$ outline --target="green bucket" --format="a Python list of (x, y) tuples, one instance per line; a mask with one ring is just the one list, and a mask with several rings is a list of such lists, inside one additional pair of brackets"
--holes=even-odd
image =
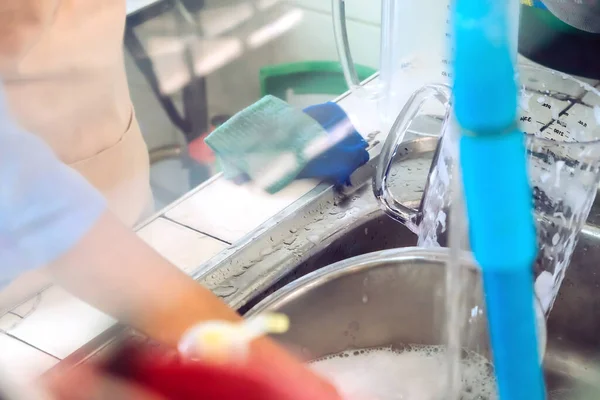
[[(261, 96), (269, 94), (277, 97), (293, 105), (297, 105), (295, 99), (303, 98), (303, 105), (309, 105), (332, 99), (346, 92), (348, 88), (340, 64), (336, 62), (324, 61), (308, 61), (302, 62), (280, 64), (263, 67), (260, 71)], [(376, 69), (360, 65), (355, 66), (360, 81), (364, 80), (376, 73)]]

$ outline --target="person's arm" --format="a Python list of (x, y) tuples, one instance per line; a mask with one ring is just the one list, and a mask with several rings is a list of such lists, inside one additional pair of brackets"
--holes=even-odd
[[(109, 213), (105, 213), (98, 222), (76, 247), (54, 263), (49, 269), (58, 283), (77, 296), (120, 320), (169, 345), (175, 346), (185, 331), (201, 321), (214, 320), (238, 321), (242, 318), (210, 291), (194, 281), (163, 258)], [(262, 338), (253, 344), (249, 363), (283, 384), (294, 382), (303, 382), (303, 390), (307, 399), (338, 399), (337, 393), (329, 384), (318, 378), (298, 361), (267, 338)]]
[[(242, 318), (211, 292), (190, 278), (162, 257), (107, 210), (101, 195), (73, 170), (60, 162), (40, 139), (19, 130), (9, 118), (0, 92), (0, 285), (27, 269), (38, 268), (45, 265), (56, 283), (88, 303), (158, 340), (175, 347), (183, 333), (197, 323), (209, 320), (222, 320), (235, 321)], [(269, 339), (263, 338), (253, 343), (249, 363), (281, 382), (302, 382), (308, 398), (339, 399), (333, 389)]]
[(213, 294), (167, 261), (109, 212), (105, 212), (89, 232), (74, 248), (50, 265), (48, 270), (56, 282), (73, 294), (109, 314), (143, 331), (153, 338), (174, 346), (185, 331), (197, 322), (210, 319), (237, 320), (241, 317)]

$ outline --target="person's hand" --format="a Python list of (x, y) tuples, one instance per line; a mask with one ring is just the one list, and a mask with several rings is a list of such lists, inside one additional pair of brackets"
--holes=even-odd
[(66, 368), (53, 371), (48, 375), (43, 377), (41, 384), (44, 389), (49, 392), (51, 399), (56, 400), (167, 400), (155, 394), (150, 392), (132, 383), (104, 374), (98, 370), (88, 365), (82, 365), (74, 368)]
[(215, 364), (189, 360), (178, 356), (177, 352), (167, 347), (131, 342), (125, 344), (108, 357), (99, 361), (96, 366), (86, 365), (54, 371), (43, 380), (55, 400), (187, 400), (201, 397), (212, 400), (229, 400), (242, 398), (249, 400), (341, 400), (333, 386), (312, 372), (298, 360), (291, 356), (267, 339), (261, 339), (253, 349), (251, 357), (243, 364)]
[[(242, 317), (209, 290), (196, 282), (153, 250), (134, 233), (119, 222), (112, 213), (106, 212), (77, 246), (50, 266), (49, 271), (56, 283), (88, 303), (168, 347), (176, 349), (181, 338), (189, 329), (202, 322), (211, 321), (240, 322)], [(296, 385), (308, 394), (307, 399), (340, 400), (334, 388), (303, 365), (301, 361), (292, 356), (269, 339), (263, 337), (252, 344), (249, 362), (272, 380)], [(106, 252), (106, 243), (114, 244), (110, 252)], [(80, 268), (84, 262), (87, 268)]]

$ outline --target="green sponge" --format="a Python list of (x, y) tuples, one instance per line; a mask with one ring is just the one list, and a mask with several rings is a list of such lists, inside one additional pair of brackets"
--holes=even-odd
[(270, 193), (276, 193), (294, 180), (313, 157), (324, 149), (328, 134), (326, 130), (315, 120), (300, 110), (273, 96), (267, 95), (252, 105), (238, 113), (212, 132), (205, 140), (215, 153), (223, 169), (224, 176), (229, 180), (242, 175), (246, 175)]

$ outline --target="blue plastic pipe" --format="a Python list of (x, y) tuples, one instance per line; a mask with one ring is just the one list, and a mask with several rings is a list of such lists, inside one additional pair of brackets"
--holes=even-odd
[(537, 249), (533, 211), (532, 193), (527, 174), (527, 159), (524, 134), (517, 129), (517, 84), (515, 78), (515, 57), (512, 53), (510, 26), (511, 6), (510, 0), (455, 0), (453, 17), (454, 33), (454, 111), (462, 132), (460, 144), (460, 159), (472, 250), (482, 269), (494, 364), (500, 400), (541, 400), (546, 397), (538, 349), (533, 287), (533, 265)]

